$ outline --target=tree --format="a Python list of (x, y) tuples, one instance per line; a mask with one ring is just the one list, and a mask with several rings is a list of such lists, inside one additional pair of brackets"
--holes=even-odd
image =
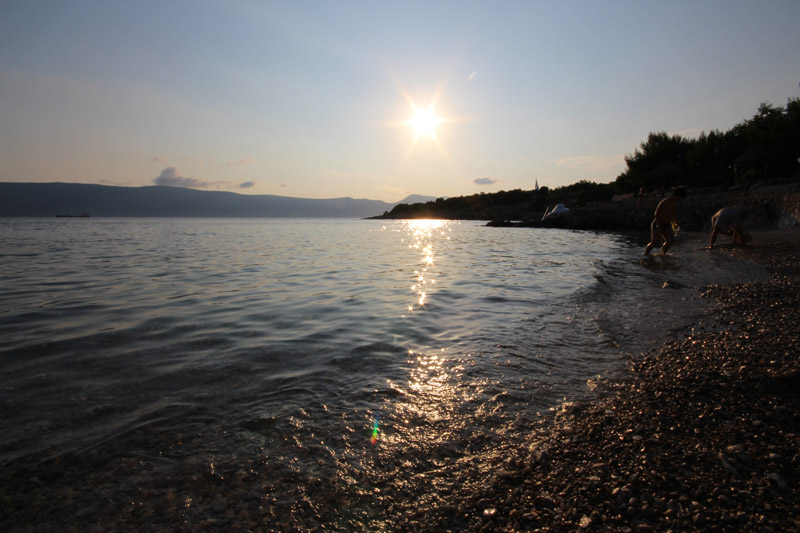
[(753, 117), (736, 125), (727, 132), (713, 130), (707, 133), (702, 132), (697, 139), (689, 139), (663, 132), (650, 133), (646, 141), (633, 153), (625, 156), (627, 169), (617, 177), (615, 184), (619, 192), (635, 192), (644, 187), (649, 190), (667, 189), (680, 184), (696, 187), (729, 186), (735, 182), (748, 183), (765, 179), (780, 179), (797, 175), (800, 165), (800, 98), (788, 99), (785, 107), (762, 103)]

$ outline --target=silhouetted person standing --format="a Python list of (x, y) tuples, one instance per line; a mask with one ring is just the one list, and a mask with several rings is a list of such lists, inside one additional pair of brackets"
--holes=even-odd
[(660, 255), (665, 255), (674, 242), (675, 234), (672, 227), (673, 222), (677, 226), (676, 214), (678, 203), (687, 196), (686, 190), (682, 186), (674, 190), (670, 196), (662, 200), (657, 206), (655, 210), (653, 222), (651, 224), (651, 238), (642, 255), (649, 255), (651, 250), (656, 247), (662, 239), (664, 243), (661, 249)]

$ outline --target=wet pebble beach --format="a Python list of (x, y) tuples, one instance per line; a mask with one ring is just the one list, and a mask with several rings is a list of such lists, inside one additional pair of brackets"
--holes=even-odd
[(773, 273), (770, 281), (698, 288), (701, 297), (711, 300), (703, 317), (679, 340), (631, 359), (629, 379), (608, 385), (599, 401), (565, 404), (553, 417), (542, 420), (538, 427), (527, 429), (526, 448), (497, 450), (489, 478), (456, 491), (445, 512), (420, 513), (401, 525), (400, 530), (539, 531), (800, 531), (800, 321), (800, 256), (797, 249), (800, 231), (760, 233), (753, 245), (742, 248), (722, 248), (708, 252), (739, 257), (766, 265)]

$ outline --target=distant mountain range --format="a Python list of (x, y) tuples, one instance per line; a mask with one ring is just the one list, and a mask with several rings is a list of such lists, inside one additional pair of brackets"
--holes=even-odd
[(330, 199), (309, 199), (267, 195), (248, 195), (217, 191), (203, 191), (185, 188), (161, 186), (128, 187), (67, 183), (26, 183), (4, 182), (0, 184), (0, 217), (52, 217), (58, 215), (77, 215), (85, 211), (93, 217), (291, 217), (314, 218), (363, 218), (380, 215), (401, 203), (417, 203), (435, 200), (435, 197), (412, 195), (397, 203), (347, 197)]

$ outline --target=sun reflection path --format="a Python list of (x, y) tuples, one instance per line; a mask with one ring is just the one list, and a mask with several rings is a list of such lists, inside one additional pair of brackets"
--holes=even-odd
[[(452, 398), (455, 394), (450, 383), (452, 369), (445, 365), (444, 348), (437, 354), (425, 354), (414, 348), (408, 348), (410, 371), (409, 381), (405, 387), (389, 380), (389, 386), (408, 399), (404, 402), (400, 402), (393, 407), (388, 419), (397, 418), (401, 425), (418, 427), (423, 420), (436, 421), (448, 418), (447, 409), (453, 405)], [(419, 259), (413, 262), (413, 275), (410, 288), (415, 298), (401, 318), (405, 319), (424, 310), (436, 283), (435, 274), (435, 244), (450, 240), (450, 221), (440, 220), (417, 219), (402, 221), (400, 228), (403, 234), (402, 241), (412, 253), (419, 253)], [(376, 408), (372, 413), (370, 429), (371, 433), (370, 443), (375, 446), (378, 442), (398, 444), (409, 436), (403, 437), (399, 434), (387, 435), (382, 427), (381, 410)]]
[(411, 286), (411, 290), (415, 295), (415, 301), (407, 307), (407, 313), (404, 317), (418, 309), (424, 308), (428, 297), (429, 288), (436, 283), (436, 279), (432, 277), (430, 270), (434, 264), (434, 253), (433, 240), (435, 236), (450, 239), (448, 233), (447, 222), (443, 220), (424, 220), (409, 220), (404, 222), (407, 235), (411, 236), (411, 241), (408, 245), (409, 249), (419, 250), (421, 255), (420, 267), (414, 271), (414, 281)]
[(445, 347), (428, 353), (408, 351), (409, 376), (405, 384), (390, 382), (389, 384), (403, 399), (392, 406), (393, 427), (396, 429), (388, 439), (388, 443), (408, 450), (413, 449), (420, 451), (438, 446), (451, 439), (454, 434), (464, 429), (470, 418), (460, 411), (465, 404), (475, 400), (475, 395), (464, 387), (461, 381), (466, 368), (463, 361), (456, 361), (447, 355)]

